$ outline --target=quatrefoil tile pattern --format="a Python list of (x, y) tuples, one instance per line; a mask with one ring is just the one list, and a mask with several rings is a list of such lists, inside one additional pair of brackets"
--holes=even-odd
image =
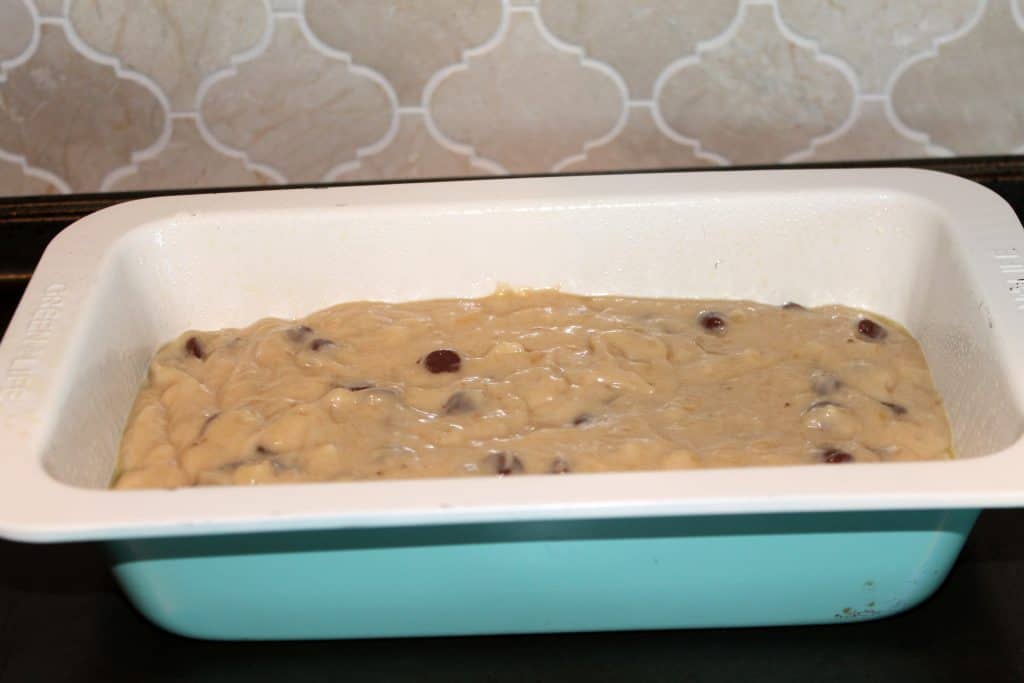
[(666, 64), (677, 58), (694, 53), (699, 43), (712, 38), (724, 31), (736, 15), (739, 3), (733, 0), (606, 0), (542, 0), (539, 6), (544, 23), (562, 40), (582, 47), (589, 56), (607, 63), (619, 72), (628, 86), (631, 96), (640, 99), (650, 98), (655, 80)]
[(665, 72), (655, 88), (656, 102), (664, 120), (675, 132), (701, 142), (701, 146), (731, 162), (771, 163), (798, 152), (817, 138), (837, 129), (850, 113), (853, 101), (853, 86), (838, 64), (820, 59), (812, 47), (795, 43), (783, 34), (772, 6), (758, 5), (744, 9), (735, 30), (693, 57), (685, 58)]
[(424, 85), (437, 71), (461, 59), (462, 51), (482, 44), (498, 30), (502, 17), (501, 0), (431, 0), (427, 2), (420, 0), (306, 0), (305, 13), (310, 29), (326, 44), (335, 49), (349, 53), (358, 62), (375, 69), (387, 78), (396, 92), (399, 102), (404, 105), (419, 105)]
[(390, 180), (406, 178), (451, 178), (484, 175), (488, 173), (487, 165), (475, 165), (470, 157), (455, 152), (438, 142), (430, 132), (420, 112), (403, 112), (400, 117), (397, 132), (392, 142), (377, 152), (364, 156), (358, 165), (352, 165), (327, 180), (354, 180), (368, 181), (375, 180)]
[(963, 28), (979, 10), (979, 0), (914, 0), (910, 2), (894, 2), (890, 0), (857, 0), (853, 2), (823, 2), (819, 0), (777, 0), (781, 15), (786, 24), (799, 34), (817, 42), (821, 50), (845, 60), (857, 75), (863, 92), (871, 94), (884, 92), (889, 78), (900, 64), (930, 48), (935, 40)]
[[(453, 67), (428, 86), (426, 100), (429, 114), (446, 137), (475, 158), (479, 155), (512, 172), (526, 173), (538, 168), (551, 168), (612, 133), (622, 115), (625, 96), (619, 81), (605, 65), (584, 60), (581, 52), (553, 45), (546, 38), (536, 14), (516, 11), (509, 18), (495, 48), (469, 56), (463, 63)], [(502, 91), (518, 91), (523, 96), (515, 102), (504, 102)]]
[(374, 73), (352, 64), (350, 60), (313, 49), (296, 18), (280, 18), (276, 22), (267, 50), (215, 82), (202, 94), (200, 104), (201, 120), (216, 141), (260, 164), (263, 170), (294, 182), (319, 181), (337, 166), (355, 162), (360, 150), (382, 140), (392, 127), (394, 105), (388, 86)]
[(26, 169), (38, 169), (58, 178), (68, 187), (83, 191), (101, 190), (109, 174), (157, 145), (166, 129), (166, 113), (155, 93), (137, 80), (121, 77), (113, 66), (81, 59), (62, 27), (44, 23), (34, 54), (25, 61), (5, 71), (0, 90), (0, 149), (6, 157), (19, 159)]
[(197, 89), (203, 77), (230, 65), (232, 57), (253, 48), (268, 29), (269, 16), (262, 3), (245, 0), (135, 0), (131, 2), (108, 0), (73, 0), (68, 19), (76, 32), (86, 44), (101, 53), (115, 57), (126, 67), (150, 77), (165, 93), (170, 104), (176, 111), (193, 107)]
[(174, 188), (179, 187), (257, 186), (275, 184), (276, 178), (251, 165), (247, 165), (242, 159), (224, 155), (205, 143), (194, 119), (186, 118), (175, 118), (172, 123), (172, 131), (165, 148), (158, 154), (131, 166), (124, 167), (108, 184), (110, 190), (117, 191), (143, 190), (156, 187)]
[[(1024, 76), (1020, 67), (1024, 62), (1024, 23), (1021, 12), (1014, 12), (1013, 0), (992, 0), (978, 21), (976, 29), (947, 42), (940, 43), (935, 50), (910, 64), (895, 85), (892, 95), (895, 112), (905, 124), (928, 135), (931, 140), (960, 154), (982, 153), (993, 154), (1013, 150), (1024, 151)], [(962, 139), (959, 132), (965, 129), (975, 130), (969, 143)], [(974, 64), (978, 67), (969, 71), (957, 67), (964, 62)]]
[(555, 0), (0, 0), (0, 196), (117, 190), (262, 185), (303, 182), (445, 177), (516, 173), (604, 171), (742, 164), (986, 154), (1024, 154), (1024, 0)]

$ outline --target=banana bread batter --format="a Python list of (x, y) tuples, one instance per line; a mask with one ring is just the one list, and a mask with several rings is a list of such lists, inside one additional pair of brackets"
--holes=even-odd
[(158, 350), (130, 416), (121, 444), (115, 489), (360, 479), (578, 473), (585, 472), (940, 459), (953, 457), (948, 422), (918, 344), (898, 324), (841, 305), (807, 309), (796, 304), (776, 306), (744, 301), (587, 297), (545, 290), (501, 292), (481, 299), (427, 301), (398, 304), (363, 302), (342, 304), (295, 321), (264, 319), (245, 329), (187, 333)]

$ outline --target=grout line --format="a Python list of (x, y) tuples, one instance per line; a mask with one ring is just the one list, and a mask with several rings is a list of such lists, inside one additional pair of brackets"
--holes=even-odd
[(266, 53), (274, 37), (276, 22), (274, 18), (269, 0), (263, 0), (266, 16), (265, 29), (254, 44), (247, 49), (231, 55), (228, 65), (207, 74), (198, 84), (193, 98), (196, 115), (195, 124), (201, 138), (211, 149), (227, 158), (241, 161), (247, 170), (262, 174), (280, 185), (287, 184), (288, 180), (283, 173), (270, 165), (254, 161), (245, 150), (236, 149), (220, 141), (207, 126), (202, 114), (202, 104), (208, 92), (219, 82), (238, 75), (240, 66), (256, 59)]
[(893, 89), (901, 77), (915, 64), (926, 59), (938, 57), (942, 46), (965, 36), (975, 29), (982, 19), (988, 8), (988, 0), (979, 0), (975, 13), (961, 26), (948, 33), (932, 38), (929, 46), (898, 64), (891, 70), (889, 77), (883, 88), (884, 94), (891, 99)]
[(847, 61), (824, 51), (819, 41), (801, 35), (792, 30), (785, 22), (777, 5), (773, 5), (772, 14), (773, 22), (778, 32), (789, 44), (811, 52), (816, 62), (837, 71), (845, 79), (850, 90), (850, 104), (846, 115), (835, 127), (807, 140), (803, 147), (783, 157), (779, 162), (784, 164), (791, 163), (799, 159), (812, 156), (819, 147), (839, 139), (852, 129), (862, 113), (861, 99), (862, 89), (859, 76)]
[[(574, 161), (585, 159), (591, 149), (611, 143), (622, 133), (633, 110), (648, 109), (659, 132), (679, 144), (692, 148), (697, 156), (726, 166), (733, 162), (701, 147), (701, 140), (678, 133), (664, 120), (658, 104), (666, 83), (684, 69), (699, 64), (706, 53), (735, 42), (747, 11), (771, 7), (776, 31), (793, 46), (812, 51), (814, 60), (839, 71), (851, 84), (853, 97), (848, 114), (834, 129), (809, 140), (804, 148), (780, 160), (784, 164), (813, 154), (817, 147), (845, 136), (862, 115), (864, 103), (883, 104), (886, 122), (902, 137), (934, 156), (951, 156), (955, 152), (931, 141), (929, 134), (906, 125), (895, 111), (892, 95), (897, 82), (917, 63), (937, 57), (944, 45), (973, 32), (996, 2), (1009, 2), (1013, 21), (1024, 30), (1024, 3), (1013, 0), (981, 0), (957, 28), (931, 39), (925, 47), (894, 65), (887, 74), (880, 70), (881, 91), (866, 91), (850, 61), (823, 50), (820, 40), (797, 33), (785, 23), (777, 0), (738, 0), (736, 14), (723, 31), (707, 40), (697, 42), (690, 54), (669, 61), (656, 76), (651, 88), (652, 97), (630, 99), (628, 85), (619, 70), (602, 61), (588, 57), (585, 48), (561, 40), (545, 26), (539, 3), (525, 4), (504, 0), (496, 33), (479, 45), (461, 51), (460, 61), (438, 69), (424, 84), (419, 105), (402, 106), (390, 80), (374, 69), (356, 64), (352, 55), (325, 44), (312, 31), (306, 20), (303, 0), (260, 0), (266, 11), (267, 30), (250, 48), (229, 56), (231, 64), (202, 75), (193, 92), (193, 109), (174, 110), (163, 87), (147, 74), (124, 64), (118, 56), (99, 52), (78, 35), (69, 15), (73, 0), (64, 0), (60, 14), (41, 15), (35, 0), (24, 2), (33, 20), (33, 35), (25, 50), (0, 65), (0, 87), (12, 69), (30, 60), (38, 50), (41, 26), (59, 27), (70, 46), (83, 60), (112, 68), (119, 80), (136, 82), (153, 95), (164, 112), (163, 128), (149, 147), (130, 152), (130, 162), (111, 170), (102, 180), (101, 190), (108, 190), (118, 179), (137, 171), (139, 162), (159, 156), (168, 146), (175, 121), (194, 121), (206, 143), (223, 155), (242, 160), (250, 168), (285, 182), (283, 175), (251, 160), (246, 150), (234, 150), (214, 140), (200, 112), (204, 96), (223, 79), (237, 74), (237, 66), (266, 54), (277, 22), (296, 20), (310, 47), (328, 58), (342, 60), (353, 73), (378, 82), (387, 92), (391, 108), (391, 124), (379, 139), (355, 150), (355, 157), (341, 162), (324, 175), (328, 180), (359, 165), (362, 158), (387, 148), (398, 134), (400, 118), (420, 116), (431, 138), (450, 151), (466, 157), (475, 167), (505, 174), (499, 163), (479, 156), (473, 147), (447, 137), (435, 122), (430, 108), (432, 96), (446, 79), (470, 68), (471, 59), (498, 49), (508, 37), (510, 16), (522, 21), (529, 14), (544, 42), (558, 50), (576, 57), (583, 68), (599, 70), (613, 80), (621, 92), (621, 108), (613, 125), (603, 136), (582, 142), (581, 153), (556, 162), (550, 169), (557, 172)], [(22, 173), (49, 183), (62, 192), (72, 192), (66, 181), (47, 170), (33, 167), (26, 157), (0, 150), (0, 159), (18, 165)], [(499, 98), (513, 98), (514, 93), (498, 92)], [(1024, 152), (1024, 144), (1015, 151)]]
[(470, 145), (458, 142), (445, 135), (438, 126), (431, 110), (431, 101), (436, 90), (443, 82), (453, 75), (469, 69), (469, 60), (474, 57), (486, 54), (494, 50), (502, 41), (507, 34), (510, 24), (510, 17), (514, 8), (510, 7), (509, 0), (502, 0), (502, 10), (498, 25), (494, 33), (483, 42), (475, 46), (462, 49), (458, 62), (443, 67), (432, 74), (425, 84), (421, 92), (421, 108), (423, 112), (423, 123), (429, 134), (440, 146), (452, 152), (469, 158), (471, 165), (496, 175), (504, 175), (509, 172), (495, 161), (479, 156), (474, 148)]
[[(163, 115), (163, 124), (159, 133), (154, 141), (143, 149), (131, 149), (128, 163), (123, 164), (108, 171), (102, 179), (99, 186), (99, 191), (109, 191), (110, 187), (121, 178), (137, 172), (138, 163), (158, 156), (168, 146), (172, 132), (170, 114), (171, 108), (167, 95), (159, 84), (148, 75), (126, 66), (117, 56), (103, 53), (94, 48), (78, 35), (76, 29), (70, 21), (62, 20), (58, 23), (63, 27), (64, 37), (73, 50), (88, 61), (113, 69), (115, 76), (122, 80), (133, 82), (149, 92), (156, 101)], [(65, 14), (69, 14), (70, 0), (65, 1)]]
[(344, 63), (350, 74), (376, 83), (384, 92), (390, 111), (390, 120), (387, 128), (380, 138), (356, 148), (354, 158), (343, 160), (327, 170), (322, 177), (322, 181), (329, 182), (336, 180), (340, 175), (358, 169), (363, 158), (380, 152), (387, 148), (398, 135), (400, 124), (398, 95), (392, 83), (380, 72), (374, 68), (357, 63), (351, 53), (338, 50), (326, 44), (312, 30), (303, 13), (295, 17), (300, 31), (310, 48), (329, 59), (335, 59)]
[(885, 114), (891, 126), (901, 135), (911, 141), (924, 146), (929, 155), (943, 157), (955, 155), (953, 151), (942, 146), (932, 142), (928, 133), (911, 128), (900, 119), (895, 110), (891, 97), (884, 99), (885, 105)]
[(57, 174), (46, 169), (34, 166), (30, 164), (26, 157), (8, 152), (0, 148), (0, 161), (5, 161), (18, 166), (24, 175), (41, 180), (49, 184), (57, 189), (59, 193), (68, 194), (73, 192), (68, 182)]
[(863, 93), (859, 76), (848, 61), (824, 51), (818, 40), (805, 37), (792, 30), (785, 22), (777, 5), (772, 4), (772, 18), (775, 26), (781, 36), (791, 44), (804, 49), (812, 51), (815, 60), (838, 71), (848, 81), (854, 100)]
[(942, 46), (967, 35), (975, 29), (981, 22), (988, 9), (989, 0), (979, 0), (975, 13), (961, 26), (946, 34), (932, 38), (928, 47), (898, 64), (892, 69), (884, 86), (885, 115), (891, 126), (903, 137), (925, 147), (928, 154), (938, 157), (956, 156), (954, 151), (933, 142), (927, 132), (912, 128), (901, 119), (895, 109), (892, 95), (896, 85), (906, 72), (919, 62), (938, 57)]
[(239, 65), (252, 61), (266, 52), (272, 42), (275, 29), (275, 21), (270, 7), (269, 0), (263, 0), (264, 9), (267, 15), (264, 30), (253, 44), (244, 50), (231, 54), (227, 65), (213, 70), (205, 74), (198, 82), (193, 97), (193, 105), (201, 120), (201, 109), (202, 101), (208, 91), (217, 81), (237, 75)]
[(618, 114), (611, 127), (603, 135), (583, 141), (582, 148), (576, 153), (555, 162), (549, 169), (553, 172), (558, 172), (572, 164), (586, 160), (589, 152), (594, 148), (606, 145), (616, 138), (625, 128), (628, 122), (629, 106), (629, 87), (621, 74), (610, 65), (602, 61), (588, 57), (583, 47), (565, 42), (552, 33), (544, 23), (538, 7), (520, 8), (531, 15), (534, 27), (546, 43), (558, 51), (575, 57), (582, 69), (591, 69), (602, 73), (610, 79), (619, 92), (620, 98), (620, 106)]
[(897, 83), (915, 64), (938, 56), (943, 45), (965, 36), (975, 29), (982, 20), (988, 8), (988, 0), (979, 0), (975, 13), (961, 26), (946, 34), (932, 38), (928, 47), (904, 60), (892, 69), (886, 82), (883, 87), (886, 117), (892, 128), (905, 138), (924, 147), (929, 155), (940, 157), (956, 156), (954, 151), (932, 142), (927, 132), (914, 129), (902, 121), (895, 109), (892, 95)]
[(844, 120), (834, 129), (809, 140), (804, 147), (783, 157), (778, 163), (785, 164), (790, 164), (808, 161), (816, 154), (820, 147), (840, 139), (852, 129), (863, 113), (862, 105), (866, 98), (855, 95), (852, 99), (849, 112)]
[(710, 52), (731, 42), (738, 33), (746, 18), (746, 5), (742, 3), (738, 6), (736, 13), (725, 28), (713, 37), (697, 42), (691, 53), (676, 58), (665, 64), (652, 83), (651, 88), (651, 100), (654, 104), (654, 109), (658, 110), (657, 102), (660, 98), (660, 94), (666, 83), (678, 72), (701, 61), (703, 53)]
[(6, 73), (30, 60), (37, 51), (41, 38), (41, 20), (33, 3), (27, 3), (28, 10), (32, 24), (32, 32), (28, 43), (22, 52), (7, 60), (0, 60), (0, 83), (6, 82)]
[(697, 42), (691, 53), (674, 59), (664, 66), (653, 81), (651, 89), (652, 94), (650, 112), (656, 128), (666, 137), (681, 145), (691, 148), (696, 156), (719, 166), (733, 166), (732, 161), (712, 150), (703, 148), (701, 140), (680, 133), (670, 126), (663, 116), (659, 103), (664, 86), (678, 73), (701, 62), (703, 54), (717, 49), (730, 43), (739, 32), (747, 16), (747, 2), (741, 2), (737, 8), (736, 13), (725, 28), (713, 37)]

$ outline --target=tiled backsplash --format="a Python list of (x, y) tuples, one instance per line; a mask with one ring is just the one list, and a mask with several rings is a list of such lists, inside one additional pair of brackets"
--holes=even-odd
[(1024, 0), (304, 0), (0, 0), (0, 195), (370, 179), (982, 154), (1024, 153)]

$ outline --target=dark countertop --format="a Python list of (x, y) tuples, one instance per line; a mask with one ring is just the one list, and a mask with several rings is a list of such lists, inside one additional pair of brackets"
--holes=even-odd
[[(109, 573), (101, 547), (93, 544), (27, 545), (0, 541), (0, 683), (32, 681), (247, 681), (445, 681), (604, 680), (813, 682), (868, 681), (1024, 681), (1024, 533), (1024, 510), (984, 511), (946, 583), (924, 604), (902, 615), (880, 621), (826, 626), (430, 639), (260, 643), (223, 643), (196, 641), (169, 634), (148, 623), (126, 602)], [(61, 228), (86, 213), (139, 195), (80, 196), (0, 199), (0, 314), (5, 327), (45, 243)], [(1024, 157), (877, 163), (942, 169), (977, 180), (1003, 195), (1024, 217)]]

